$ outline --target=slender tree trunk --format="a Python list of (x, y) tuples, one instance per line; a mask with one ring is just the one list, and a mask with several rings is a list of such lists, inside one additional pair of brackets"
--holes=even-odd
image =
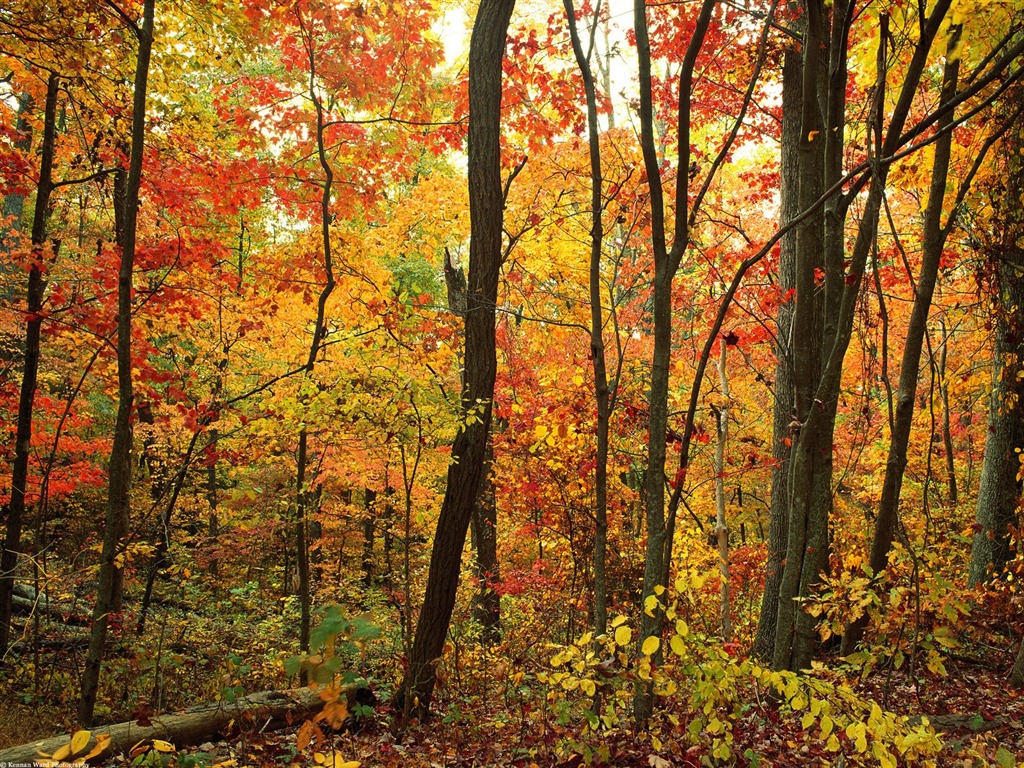
[(1024, 639), (1022, 639), (1010, 676), (1010, 682), (1013, 687), (1019, 689), (1024, 688)]
[(465, 336), (465, 372), (462, 395), (464, 424), (453, 443), (446, 488), (433, 545), (422, 610), (419, 616), (406, 674), (397, 694), (397, 703), (404, 714), (427, 714), (436, 679), (436, 666), (442, 654), (459, 580), (461, 556), (480, 486), (491, 419), (496, 370), (495, 313), (502, 252), (503, 195), (500, 155), (502, 70), (507, 32), (515, 0), (483, 0), (477, 12), (470, 44), (468, 165), (471, 232)]
[(363, 580), (364, 587), (368, 588), (373, 585), (375, 572), (374, 563), (374, 546), (376, 526), (375, 522), (376, 513), (375, 509), (376, 491), (367, 487), (364, 492), (363, 544), (362, 560)]
[[(655, 272), (653, 282), (653, 349), (648, 401), (649, 409), (647, 442), (645, 567), (641, 606), (665, 584), (671, 563), (674, 517), (665, 515), (665, 482), (668, 400), (672, 339), (672, 290), (674, 278), (689, 241), (689, 187), (691, 94), (696, 60), (708, 30), (716, 3), (712, 0), (704, 0), (681, 67), (678, 124), (679, 134), (672, 244), (669, 249), (665, 218), (665, 202), (661, 179), (661, 162), (655, 138), (650, 43), (647, 25), (647, 6), (644, 0), (634, 2), (634, 22), (639, 72), (641, 145), (648, 182)], [(647, 723), (653, 710), (653, 686), (640, 680), (634, 700), (634, 717), (638, 724)], [(637, 643), (642, 644), (649, 637), (660, 637), (665, 619), (663, 611), (641, 611)], [(673, 479), (676, 486), (683, 482), (682, 471)]]
[[(779, 591), (787, 540), (788, 482), (790, 447), (792, 440), (791, 426), (796, 416), (795, 405), (792, 344), (793, 301), (786, 297), (779, 306), (776, 325), (776, 364), (773, 391), (774, 396), (772, 449), (774, 465), (772, 473), (767, 562), (765, 568), (765, 583), (756, 636), (752, 652), (756, 658), (770, 662), (773, 654), (778, 613)], [(802, 67), (800, 56), (795, 50), (786, 50), (783, 67), (782, 105), (783, 113), (781, 151), (781, 224), (786, 225), (800, 213), (798, 191), (798, 156)], [(785, 296), (795, 287), (796, 233), (792, 232), (783, 237), (780, 243), (779, 292)]]
[(144, 633), (146, 620), (151, 606), (155, 582), (160, 572), (171, 563), (167, 556), (172, 542), (171, 529), (173, 512), (186, 479), (196, 445), (202, 432), (198, 430), (193, 433), (180, 467), (173, 480), (169, 498), (163, 503), (159, 521), (160, 535), (147, 571), (147, 578), (141, 603), (135, 633), (140, 636)]
[(942, 336), (938, 365), (938, 385), (941, 403), (942, 434), (947, 484), (947, 503), (950, 508), (956, 507), (958, 500), (958, 487), (954, 459), (954, 448), (952, 439), (949, 388), (947, 376), (948, 367), (947, 363), (948, 347), (947, 333), (944, 321), (940, 321)]
[[(308, 382), (313, 376), (317, 359), (327, 333), (326, 306), (335, 286), (330, 228), (332, 217), (330, 210), (334, 176), (333, 169), (328, 158), (325, 134), (327, 123), (324, 107), (317, 90), (316, 30), (307, 27), (300, 10), (296, 6), (295, 13), (301, 31), (309, 65), (308, 97), (314, 106), (316, 115), (316, 154), (322, 173), (320, 208), (320, 230), (325, 280), (318, 297), (313, 332), (303, 378)], [(308, 487), (311, 481), (307, 481), (309, 431), (303, 426), (299, 433), (296, 457), (296, 511), (294, 523), (294, 534), (296, 545), (297, 595), (300, 603), (299, 649), (301, 653), (309, 652), (311, 617), (310, 557), (307, 536), (313, 494)]]
[(218, 513), (219, 495), (219, 488), (217, 470), (217, 449), (219, 437), (219, 431), (215, 427), (209, 431), (210, 444), (207, 449), (206, 484), (206, 498), (209, 506), (208, 527), (208, 546), (211, 551), (209, 558), (208, 569), (209, 574), (214, 577), (214, 588), (216, 593), (218, 571), (219, 525)]
[[(942, 133), (936, 143), (929, 194), (923, 221), (922, 260), (912, 312), (907, 329), (901, 366), (899, 386), (881, 498), (869, 558), (870, 567), (876, 575), (885, 570), (898, 523), (898, 509), (912, 425), (919, 376), (920, 362), (939, 265), (948, 230), (942, 227), (942, 214), (948, 175), (952, 138), (951, 132)], [(960, 57), (952, 58), (951, 54), (959, 44), (959, 27), (949, 40), (941, 96), (943, 103), (956, 93)], [(868, 619), (866, 613), (846, 627), (841, 651), (844, 656), (852, 653), (863, 638)], [(952, 124), (954, 112), (950, 111), (939, 120), (937, 130), (941, 131)]]
[(609, 447), (609, 431), (612, 400), (609, 386), (603, 334), (604, 318), (601, 266), (604, 233), (602, 220), (603, 202), (602, 185), (603, 181), (595, 80), (590, 62), (594, 52), (600, 5), (595, 9), (588, 49), (584, 50), (575, 19), (575, 11), (572, 0), (563, 0), (574, 53), (584, 84), (588, 125), (588, 145), (591, 169), (591, 228), (589, 289), (591, 310), (590, 334), (597, 422), (595, 470), (594, 605), (594, 626), (597, 635), (604, 634), (607, 628), (607, 593), (606, 560), (608, 529), (607, 488), (607, 471)]
[(29, 270), (26, 301), (24, 357), (15, 436), (14, 460), (12, 470), (10, 499), (5, 509), (6, 529), (0, 565), (0, 659), (6, 653), (10, 640), (10, 624), (13, 594), (25, 515), (34, 401), (40, 357), (42, 314), (45, 285), (43, 274), (46, 232), (50, 198), (53, 187), (52, 173), (56, 142), (56, 113), (59, 79), (52, 72), (48, 78), (44, 115), (43, 141), (40, 150), (40, 169), (31, 239), (32, 247), (32, 260)]
[(108, 497), (97, 592), (90, 642), (83, 673), (78, 711), (78, 722), (85, 728), (92, 724), (110, 612), (120, 604), (121, 576), (117, 560), (127, 528), (130, 506), (132, 430), (131, 415), (134, 394), (132, 376), (132, 290), (137, 226), (146, 124), (146, 105), (149, 65), (153, 39), (155, 0), (144, 0), (142, 26), (134, 29), (138, 43), (134, 88), (130, 159), (124, 191), (122, 225), (119, 240), (121, 259), (118, 277), (117, 356), (118, 384), (118, 406), (109, 469)]
[(725, 473), (725, 458), (728, 444), (729, 392), (727, 373), (727, 343), (724, 336), (719, 339), (720, 348), (719, 352), (718, 371), (722, 402), (717, 411), (717, 436), (715, 458), (716, 533), (719, 559), (720, 583), (720, 622), (721, 634), (724, 641), (731, 641), (733, 632), (731, 617), (729, 547), (729, 532), (726, 512)]

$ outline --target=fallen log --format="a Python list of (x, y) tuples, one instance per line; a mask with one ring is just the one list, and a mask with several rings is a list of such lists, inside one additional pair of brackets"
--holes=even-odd
[(64, 735), (0, 750), (0, 765), (46, 765), (48, 761), (69, 762), (74, 758), (88, 755), (89, 760), (99, 760), (114, 754), (126, 753), (139, 742), (166, 741), (176, 748), (199, 744), (234, 730), (255, 729), (261, 731), (291, 723), (299, 723), (318, 712), (325, 705), (318, 690), (305, 688), (282, 691), (266, 691), (238, 698), (232, 703), (223, 701), (192, 708), (183, 712), (150, 717), (145, 723), (127, 722), (93, 728), (87, 742), (80, 736), (74, 750), (62, 755), (60, 751), (72, 744), (72, 735)]

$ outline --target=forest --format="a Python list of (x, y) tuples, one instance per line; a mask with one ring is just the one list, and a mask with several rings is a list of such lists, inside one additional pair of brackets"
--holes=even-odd
[(1024, 432), (1024, 9), (1015, 0), (83, 0), (9, 0), (0, 6), (0, 503), (0, 765), (553, 767), (1018, 766), (1024, 761), (1024, 551), (1020, 545)]

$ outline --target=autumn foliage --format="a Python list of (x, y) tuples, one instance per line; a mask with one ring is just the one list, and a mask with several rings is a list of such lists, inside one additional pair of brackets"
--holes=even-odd
[[(499, 262), (494, 399), (465, 400), (477, 363), (463, 333), (481, 299), (473, 294), (471, 252), (468, 43), (476, 6), (421, 0), (189, 0), (155, 4), (132, 279), (124, 286), (124, 212), (144, 3), (139, 0), (15, 0), (0, 10), (0, 391), (5, 615), (0, 746), (68, 731), (69, 757), (88, 753), (75, 716), (100, 573), (119, 396), (119, 269), (131, 319), (130, 513), (119, 536), (95, 720), (138, 720), (191, 705), (307, 683), (325, 686), (323, 712), (274, 737), (243, 727), (203, 758), (200, 748), (155, 741), (134, 753), (134, 765), (515, 765), (1015, 765), (1024, 758), (1019, 685), (1024, 683), (1019, 537), (1024, 339), (1021, 134), (1022, 16), (1013, 1), (958, 0), (931, 8), (905, 3), (647, 3), (641, 33), (627, 5), (584, 2), (571, 16), (592, 73), (581, 72), (562, 5), (519, 2), (501, 59)], [(454, 447), (490, 421), (465, 553), (446, 558), (461, 586), (439, 657), (425, 661), (437, 684), (427, 712), (401, 683), (423, 672), (414, 649)], [(806, 463), (812, 508), (796, 598), (765, 610), (791, 555), (772, 531), (790, 531)], [(774, 622), (791, 607), (795, 653), (812, 651), (807, 667), (778, 654)], [(664, 516), (666, 560), (652, 583), (651, 504)], [(351, 684), (373, 688), (375, 702), (345, 698)], [(770, 609), (772, 648), (756, 645)], [(645, 55), (652, 69), (648, 93), (636, 72)], [(607, 392), (594, 374), (598, 336)], [(663, 407), (651, 381), (668, 376)], [(588, 124), (585, 79), (596, 87)]]

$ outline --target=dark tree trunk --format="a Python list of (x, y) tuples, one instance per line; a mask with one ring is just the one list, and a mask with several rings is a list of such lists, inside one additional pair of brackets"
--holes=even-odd
[[(780, 583), (787, 538), (788, 484), (791, 426), (795, 416), (792, 340), (793, 301), (787, 300), (779, 305), (776, 327), (776, 364), (774, 381), (773, 456), (775, 466), (772, 473), (768, 546), (764, 589), (757, 632), (752, 651), (756, 658), (770, 662), (774, 651)], [(781, 222), (786, 225), (800, 213), (798, 193), (798, 156), (802, 67), (799, 53), (788, 49), (784, 58), (782, 91), (783, 113), (781, 151)], [(792, 232), (781, 239), (778, 291), (784, 295), (795, 288), (796, 234)]]
[(122, 253), (118, 279), (117, 355), (118, 385), (118, 406), (109, 469), (108, 496), (96, 600), (90, 642), (83, 673), (77, 719), (84, 728), (92, 724), (110, 613), (120, 604), (121, 576), (117, 560), (127, 528), (130, 506), (132, 430), (131, 417), (133, 398), (131, 330), (132, 326), (132, 288), (146, 121), (146, 104), (149, 67), (153, 38), (155, 0), (144, 0), (142, 27), (135, 27), (138, 48), (134, 87), (130, 161), (124, 188), (123, 209), (118, 241)]
[(363, 580), (364, 587), (368, 588), (373, 585), (375, 572), (374, 563), (374, 547), (376, 524), (375, 518), (376, 514), (375, 503), (377, 494), (375, 490), (366, 487), (364, 494), (363, 542), (362, 560)]
[[(209, 507), (208, 528), (208, 546), (210, 550), (208, 569), (209, 574), (215, 578), (218, 574), (218, 551), (219, 523), (218, 514), (219, 492), (217, 469), (217, 446), (219, 438), (219, 431), (214, 427), (209, 434), (209, 445), (207, 449), (206, 484), (206, 496)], [(215, 593), (217, 584), (216, 577), (213, 582)]]
[(14, 460), (12, 470), (10, 499), (5, 509), (6, 529), (2, 555), (0, 559), (0, 659), (5, 654), (10, 641), (10, 623), (13, 593), (25, 515), (34, 400), (40, 355), (42, 314), (45, 285), (43, 274), (46, 232), (50, 198), (53, 187), (52, 174), (56, 141), (56, 110), (59, 84), (57, 76), (51, 73), (48, 80), (44, 116), (43, 142), (40, 151), (40, 169), (31, 239), (32, 257), (28, 278), (25, 319), (24, 356), (15, 438)]
[(591, 30), (589, 49), (585, 51), (576, 25), (575, 12), (572, 0), (563, 0), (574, 53), (584, 84), (588, 125), (588, 146), (591, 169), (591, 228), (589, 288), (591, 310), (590, 343), (593, 366), (597, 424), (595, 466), (594, 607), (594, 623), (596, 635), (604, 634), (607, 628), (607, 597), (606, 556), (608, 531), (607, 506), (607, 474), (610, 416), (612, 404), (608, 378), (603, 335), (604, 317), (602, 298), (601, 263), (603, 240), (602, 213), (603, 209), (602, 174), (595, 79), (590, 63), (590, 55), (595, 49), (594, 43), (598, 22), (596, 15)]
[(418, 621), (405, 677), (399, 689), (397, 703), (405, 714), (427, 714), (436, 678), (436, 663), (440, 659), (454, 606), (463, 548), (483, 475), (487, 440), (490, 427), (496, 370), (495, 313), (502, 254), (503, 194), (500, 155), (502, 65), (508, 27), (515, 0), (483, 0), (477, 12), (470, 44), (468, 164), (471, 236), (465, 331), (465, 373), (462, 396), (464, 424), (453, 443), (446, 488), (433, 545), (423, 606)]
[(494, 456), (492, 439), (488, 439), (481, 483), (481, 490), (478, 495), (471, 523), (478, 589), (473, 601), (473, 616), (481, 625), (484, 642), (495, 643), (500, 639), (500, 596), (495, 588), (500, 578), (497, 550), (497, 511), (492, 469)]
[[(318, 296), (316, 316), (304, 376), (306, 380), (311, 379), (327, 332), (326, 315), (326, 304), (335, 287), (330, 229), (332, 218), (330, 209), (334, 175), (329, 159), (325, 132), (328, 126), (323, 104), (317, 92), (317, 71), (315, 30), (308, 28), (297, 5), (294, 11), (303, 36), (308, 58), (309, 69), (308, 96), (314, 106), (316, 115), (316, 154), (322, 173), (320, 208), (320, 231), (325, 281)], [(296, 457), (296, 508), (294, 524), (294, 535), (296, 546), (297, 593), (300, 605), (299, 650), (303, 653), (309, 652), (311, 616), (310, 558), (308, 536), (310, 512), (315, 494), (308, 487), (313, 481), (307, 479), (309, 452), (309, 435), (304, 425), (299, 434)]]
[[(887, 19), (883, 16), (882, 43), (878, 52), (872, 132), (873, 140), (869, 186), (852, 252), (844, 259), (843, 220), (852, 195), (863, 189), (859, 184), (844, 195), (837, 195), (827, 203), (823, 248), (810, 232), (806, 249), (802, 230), (800, 244), (801, 258), (818, 253), (824, 258), (824, 291), (817, 291), (807, 264), (798, 267), (797, 307), (794, 331), (798, 431), (791, 460), (789, 521), (786, 559), (781, 584), (773, 668), (799, 670), (809, 667), (816, 645), (815, 619), (799, 609), (795, 598), (808, 596), (817, 585), (828, 561), (833, 439), (845, 355), (851, 339), (859, 293), (869, 253), (874, 242), (891, 158), (904, 141), (903, 130), (932, 46), (951, 1), (940, 0), (921, 24), (921, 34), (909, 63), (888, 126), (883, 123), (887, 61)], [(805, 119), (816, 125), (823, 104), (828, 118), (823, 126), (827, 148), (820, 166), (830, 183), (841, 169), (845, 104), (847, 34), (851, 20), (846, 2), (834, 2), (827, 89), (808, 70), (812, 64), (805, 57), (804, 90)], [(824, 6), (819, 0), (807, 0), (805, 52), (819, 49), (825, 43)], [(806, 314), (820, 311), (809, 305), (804, 314), (801, 304), (810, 305), (821, 292), (825, 300), (820, 333), (806, 351), (799, 344), (814, 328)], [(812, 152), (805, 151), (808, 167), (801, 168), (801, 185), (806, 171), (808, 183), (822, 190), (831, 187), (814, 179)], [(801, 141), (808, 145), (823, 138), (812, 130), (801, 130)], [(801, 207), (805, 209), (808, 199), (801, 190)]]
[[(934, 289), (937, 281), (939, 265), (948, 230), (943, 228), (941, 219), (948, 175), (952, 138), (951, 132), (945, 131), (936, 142), (929, 196), (923, 219), (922, 260), (912, 312), (907, 329), (896, 405), (880, 503), (869, 558), (870, 567), (877, 576), (888, 567), (890, 551), (898, 523), (898, 509), (912, 425), (919, 375), (920, 361)], [(954, 59), (949, 56), (959, 44), (959, 33), (950, 36), (940, 100), (947, 101), (955, 94), (959, 67), (959, 55)], [(844, 656), (852, 653), (863, 638), (868, 619), (866, 613), (845, 628), (841, 652)], [(937, 131), (952, 125), (953, 114), (951, 110), (938, 121)]]

